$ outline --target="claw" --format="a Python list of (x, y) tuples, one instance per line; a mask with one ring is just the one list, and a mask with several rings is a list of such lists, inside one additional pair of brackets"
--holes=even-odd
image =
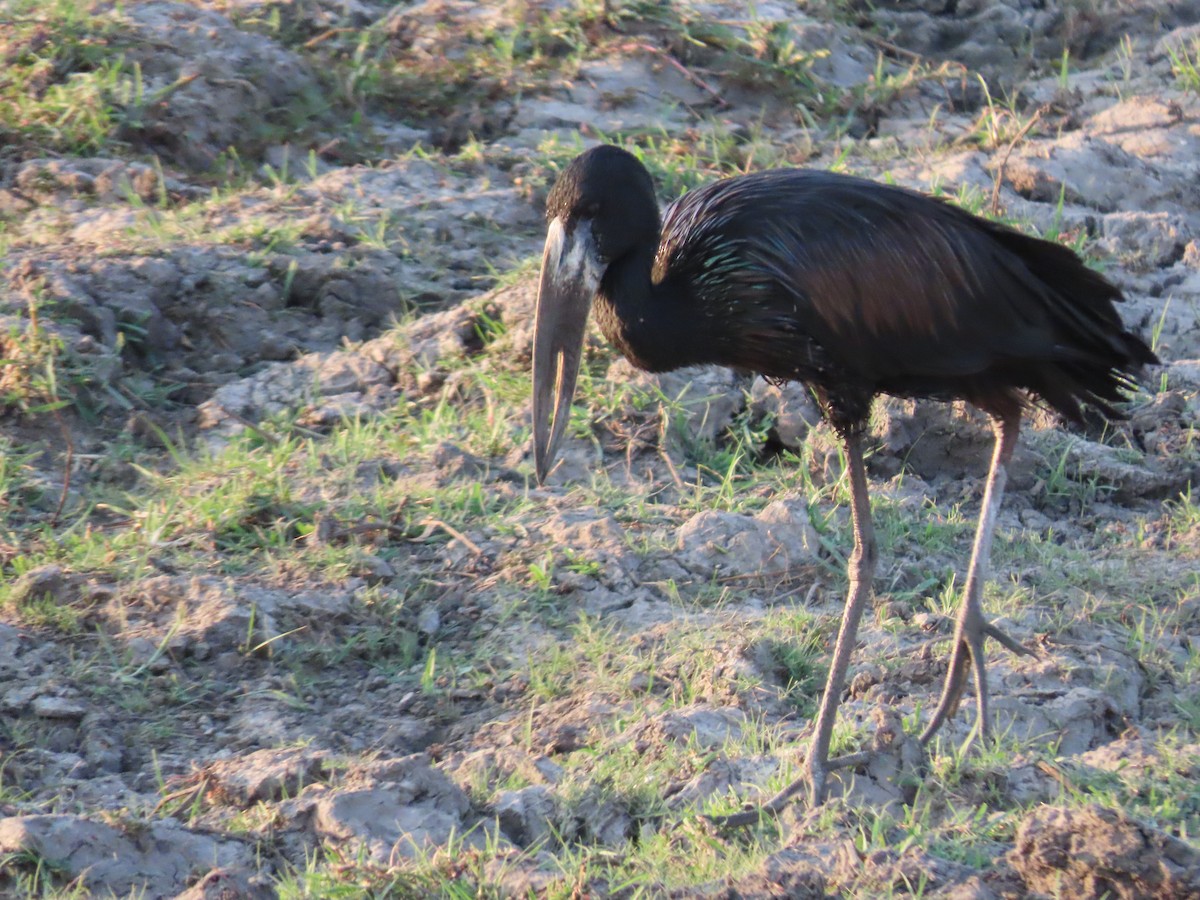
[(828, 775), (839, 769), (859, 766), (868, 763), (874, 755), (868, 750), (827, 760), (822, 764), (813, 763), (806, 766), (805, 772), (760, 806), (748, 806), (741, 812), (726, 815), (702, 816), (705, 821), (717, 827), (744, 827), (759, 823), (764, 818), (774, 818), (784, 809), (794, 796), (807, 788), (810, 807), (814, 808), (824, 801), (824, 792)]

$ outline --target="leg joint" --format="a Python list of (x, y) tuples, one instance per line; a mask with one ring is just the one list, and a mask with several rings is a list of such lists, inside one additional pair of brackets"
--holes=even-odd
[(873, 571), (878, 558), (877, 544), (873, 535), (857, 542), (848, 560), (851, 566), (863, 567)]

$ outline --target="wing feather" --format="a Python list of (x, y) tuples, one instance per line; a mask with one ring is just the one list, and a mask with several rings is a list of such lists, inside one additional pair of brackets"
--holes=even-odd
[[(939, 383), (983, 378), (990, 371), (1028, 364), (1032, 373), (1041, 363), (1090, 364), (1106, 371), (1130, 355), (1112, 303), (1120, 291), (1089, 269), (1067, 248), (1030, 238), (934, 198), (901, 188), (828, 172), (775, 170), (709, 185), (685, 195), (667, 211), (652, 277), (658, 283), (678, 278), (701, 296), (724, 362), (777, 377), (820, 378), (822, 371), (858, 381), (867, 390), (937, 392)], [(1033, 374), (1027, 388), (1040, 389)]]

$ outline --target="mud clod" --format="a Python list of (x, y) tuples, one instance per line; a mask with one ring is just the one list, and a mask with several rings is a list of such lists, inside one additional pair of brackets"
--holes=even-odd
[(1059, 892), (1088, 900), (1110, 897), (1132, 900), (1136, 898), (1200, 898), (1200, 853), (1188, 844), (1113, 809), (1092, 805), (1077, 810), (1061, 807), (1038, 807), (1023, 821), (1017, 833), (1015, 846), (1007, 858), (1031, 889), (1047, 894)]

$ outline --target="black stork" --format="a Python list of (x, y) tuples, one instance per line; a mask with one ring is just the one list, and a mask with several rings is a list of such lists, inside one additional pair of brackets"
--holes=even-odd
[[(598, 146), (576, 157), (561, 174), (547, 199), (548, 226), (537, 303), (533, 365), (533, 419), (536, 474), (540, 483), (550, 472), (570, 409), (591, 308), (606, 338), (638, 368), (659, 372), (694, 364), (719, 364), (781, 380), (799, 380), (812, 388), (827, 420), (845, 443), (855, 547), (849, 559), (849, 591), (804, 773), (762, 808), (773, 814), (806, 785), (810, 802), (820, 803), (830, 771), (865, 761), (864, 753), (830, 760), (830, 738), (855, 638), (877, 559), (861, 440), (875, 394), (967, 401), (992, 416), (996, 437), (944, 690), (920, 740), (925, 745), (956, 709), (973, 670), (978, 715), (968, 740), (987, 737), (989, 718), (984, 642), (990, 636), (1015, 653), (1031, 653), (984, 618), (982, 595), (995, 523), (1024, 408), (1038, 401), (1077, 423), (1084, 402), (1110, 416), (1143, 365), (1158, 362), (1149, 346), (1124, 329), (1113, 304), (1123, 299), (1120, 290), (1062, 245), (1037, 239), (915, 191), (831, 172), (781, 169), (728, 178), (687, 193), (660, 216), (651, 175), (634, 155), (615, 146)], [(725, 818), (726, 825), (755, 821), (758, 811)]]

